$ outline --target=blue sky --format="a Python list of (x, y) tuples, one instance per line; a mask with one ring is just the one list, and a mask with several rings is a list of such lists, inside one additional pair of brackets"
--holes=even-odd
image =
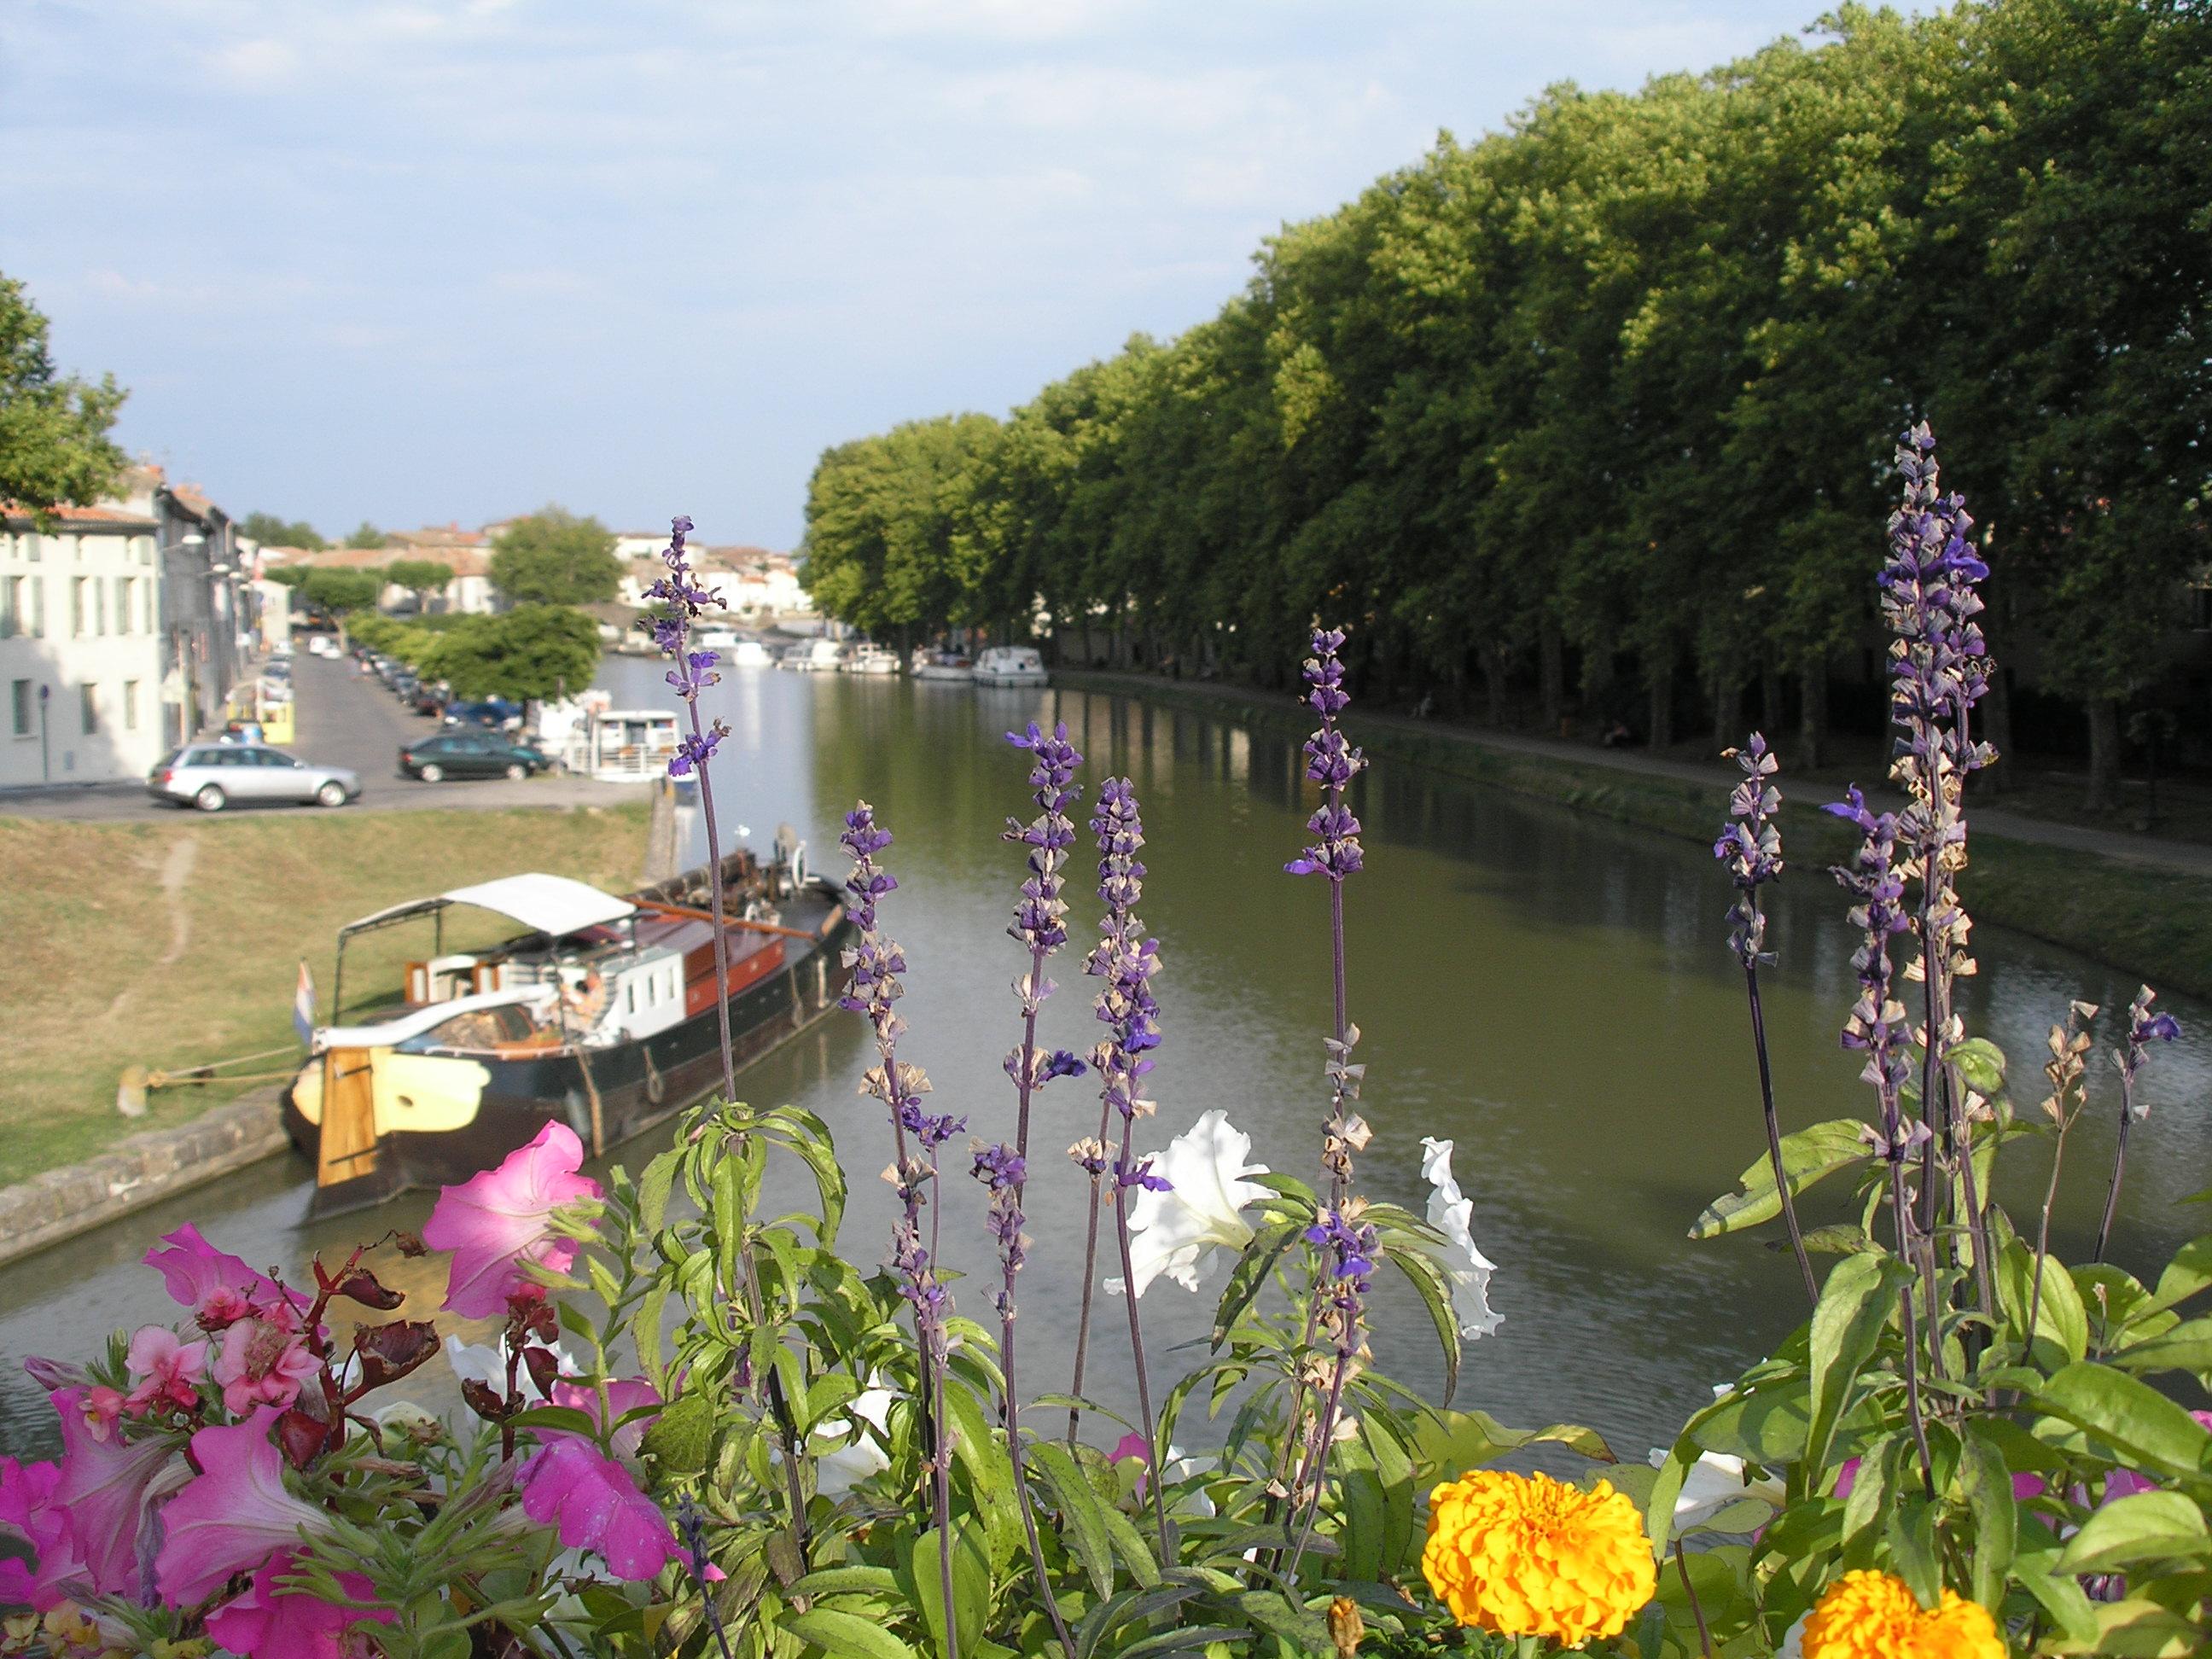
[(1494, 127), (1552, 82), (1633, 88), (1650, 74), (1711, 66), (1803, 26), (1814, 0), (1557, 0), (1344, 4), (1307, 0), (8, 0), (0, 6), (0, 270), (28, 283), (68, 370), (112, 373), (132, 391), (119, 435), (232, 509), (308, 517), (329, 534), (359, 522), (477, 524), (553, 500), (627, 528), (690, 512), (708, 541), (796, 542), (807, 474), (823, 447), (905, 418), (962, 408), (1001, 412), (1139, 330), (1168, 336), (1210, 314), (1247, 279), (1253, 249), (1281, 223), (1322, 214), (1450, 129), (1464, 138)]

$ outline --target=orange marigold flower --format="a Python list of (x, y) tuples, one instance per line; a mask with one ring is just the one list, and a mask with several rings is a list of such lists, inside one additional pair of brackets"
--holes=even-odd
[(1805, 1659), (2005, 1659), (2006, 1649), (1990, 1613), (1946, 1588), (1936, 1609), (1923, 1609), (1911, 1590), (1897, 1577), (1876, 1571), (1853, 1571), (1844, 1575), (1825, 1593), (1804, 1624), (1802, 1650)]
[(1604, 1480), (1586, 1492), (1543, 1476), (1474, 1470), (1457, 1481), (1435, 1487), (1422, 1569), (1431, 1588), (1461, 1623), (1509, 1636), (1544, 1636), (1576, 1648), (1595, 1637), (1615, 1637), (1651, 1599), (1656, 1588), (1653, 1553), (1636, 1506)]

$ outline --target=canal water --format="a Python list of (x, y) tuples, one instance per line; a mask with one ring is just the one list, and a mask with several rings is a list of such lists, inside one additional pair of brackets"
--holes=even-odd
[[(1368, 868), (1347, 889), (1351, 995), (1375, 1137), (1359, 1164), (1366, 1193), (1421, 1209), (1421, 1137), (1449, 1136), (1504, 1325), (1469, 1350), (1457, 1399), (1512, 1422), (1583, 1421), (1638, 1457), (1804, 1315), (1790, 1258), (1755, 1239), (1691, 1244), (1686, 1226), (1762, 1150), (1741, 976), (1724, 941), (1730, 890), (1708, 851), (1383, 761), (1358, 787)], [(839, 815), (865, 797), (897, 839), (884, 860), (901, 882), (883, 913), (910, 962), (902, 1052), (981, 1137), (1011, 1137), (1013, 1097), (1000, 1062), (1018, 1033), (1011, 985), (1024, 958), (1006, 931), (1022, 858), (999, 837), (1009, 813), (1026, 814), (1025, 758), (1003, 736), (1030, 720), (1064, 720), (1085, 757), (1085, 801), (1110, 771), (1134, 779), (1148, 835), (1144, 919), (1160, 941), (1163, 1022), (1152, 1145), (1218, 1107), (1275, 1170), (1314, 1171), (1329, 1000), (1325, 889), (1285, 874), (1310, 809), (1294, 739), (1120, 696), (739, 670), (708, 695), (732, 730), (714, 775), (720, 810), (762, 847), (788, 823), (817, 868), (841, 870)], [(175, 1314), (140, 1258), (154, 1236), (188, 1220), (254, 1264), (287, 1263), (427, 1216), (430, 1197), (414, 1194), (372, 1215), (308, 1224), (305, 1165), (279, 1158), (0, 1273), (0, 1450), (42, 1453), (53, 1443), (52, 1410), (18, 1364), (24, 1354), (81, 1355), (113, 1330)], [(1867, 1109), (1837, 1029), (1854, 993), (1843, 896), (1823, 873), (1793, 871), (1773, 902), (1766, 1005), (1781, 1112), (1790, 1126)], [(2172, 1000), (2187, 1035), (2153, 1058), (2114, 1255), (2149, 1271), (2205, 1217), (2176, 1202), (2212, 1178), (2212, 1009)], [(1032, 1129), (1031, 1262), (1020, 1284), (1025, 1393), (1066, 1388), (1082, 1264), (1084, 1181), (1058, 1152), (1097, 1126), (1097, 1098), (1077, 1079), (1044, 1091)], [(832, 1125), (854, 1193), (842, 1248), (866, 1266), (886, 1254), (888, 1132), (858, 1084), (874, 1052), (860, 1018), (836, 1015), (742, 1076), (747, 1097), (805, 1103)], [(2019, 1094), (2039, 1100), (2044, 1034), (2073, 997), (2102, 1003), (2114, 1024), (2135, 983), (2069, 954), (1990, 927), (1975, 933), (1984, 972), (1964, 988), (1966, 1020), (2010, 1054)], [(2083, 1255), (2102, 1195), (2118, 1102), (2111, 1066), (2100, 1055), (2057, 1234), (2063, 1249)], [(1084, 862), (1040, 1041), (1087, 1052), (1098, 1032), (1080, 965), (1099, 912)], [(1441, 1380), (1425, 1316), (1401, 1282), (1377, 1279), (1376, 1349), (1386, 1368), (1427, 1389)], [(1195, 1297), (1162, 1279), (1141, 1303), (1158, 1376), (1201, 1352), (1219, 1279)], [(958, 1175), (947, 1182), (946, 1256), (970, 1271), (990, 1264), (980, 1189)], [(1117, 1322), (1094, 1342), (1093, 1391), (1114, 1404), (1133, 1401)], [(629, 707), (667, 698), (653, 664), (612, 659), (602, 680)], [(442, 1263), (401, 1264), (397, 1280), (434, 1305)], [(2033, 1152), (2015, 1165), (2017, 1214), (2040, 1196)], [(1840, 1188), (1808, 1204), (1810, 1222), (1844, 1219), (1850, 1203)], [(650, 1135), (616, 1154), (635, 1170), (662, 1144)], [(969, 1312), (988, 1317), (980, 1280), (956, 1289)], [(425, 1373), (416, 1397), (449, 1401)]]

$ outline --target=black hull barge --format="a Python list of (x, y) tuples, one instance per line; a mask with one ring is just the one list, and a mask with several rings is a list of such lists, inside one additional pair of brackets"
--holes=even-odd
[[(341, 929), (334, 994), (343, 995), (346, 944), (360, 933), (422, 919), (435, 927), (431, 956), (406, 964), (403, 1001), (372, 1011), (373, 1020), (315, 1028), (313, 1057), (284, 1093), (284, 1117), (294, 1144), (316, 1164), (315, 1215), (335, 1214), (378, 1203), (410, 1188), (432, 1188), (463, 1182), (532, 1140), (550, 1120), (565, 1122), (595, 1156), (671, 1116), (721, 1085), (720, 1035), (708, 872), (703, 868), (619, 899), (554, 876), (519, 876), (394, 907)], [(782, 862), (763, 867), (744, 851), (725, 859), (729, 1020), (736, 1066), (746, 1066), (836, 1007), (843, 950), (855, 934), (834, 885)], [(444, 952), (443, 911), (456, 904), (502, 914), (532, 931), (494, 949)]]

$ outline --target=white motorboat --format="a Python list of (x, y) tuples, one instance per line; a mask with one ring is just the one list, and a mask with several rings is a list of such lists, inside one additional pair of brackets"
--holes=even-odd
[(757, 638), (740, 637), (725, 654), (724, 660), (733, 666), (745, 668), (768, 667), (773, 665), (775, 659), (768, 646)]
[(974, 668), (969, 659), (960, 653), (918, 648), (914, 654), (910, 666), (911, 675), (915, 680), (973, 684)]
[(817, 639), (801, 642), (787, 649), (778, 662), (778, 667), (803, 672), (836, 672), (844, 665), (847, 652), (842, 643), (824, 639)]
[(669, 711), (587, 708), (568, 730), (559, 752), (568, 772), (608, 782), (643, 782), (663, 777), (679, 743), (677, 715)]
[(872, 643), (862, 643), (854, 647), (851, 654), (842, 665), (842, 672), (860, 675), (890, 675), (898, 673), (901, 665), (896, 653), (884, 647)]
[(1048, 676), (1037, 650), (1030, 647), (995, 647), (986, 649), (975, 661), (973, 675), (975, 684), (995, 686), (1042, 686), (1048, 684)]

